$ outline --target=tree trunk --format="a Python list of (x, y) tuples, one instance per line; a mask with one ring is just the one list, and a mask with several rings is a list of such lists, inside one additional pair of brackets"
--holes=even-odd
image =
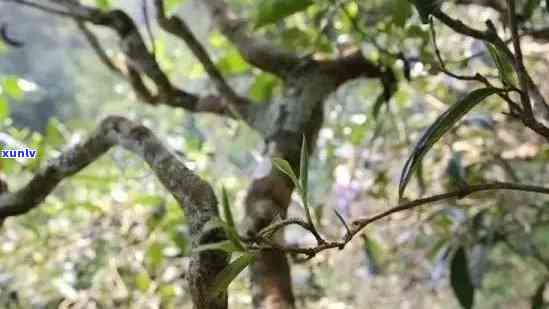
[[(268, 158), (278, 157), (287, 160), (298, 174), (302, 139), (304, 135), (308, 142), (308, 149), (313, 150), (317, 134), (323, 123), (323, 101), (337, 86), (329, 79), (314, 70), (302, 72), (294, 78), (289, 78), (285, 84), (293, 86), (286, 89), (290, 95), (284, 97), (278, 104), (281, 111), (277, 113), (277, 124), (268, 141)], [(275, 250), (267, 250), (262, 252), (260, 256), (250, 268), (253, 302), (255, 308), (276, 309), (294, 308), (294, 297), (292, 289), (290, 266), (286, 254)], [(246, 229), (248, 234), (256, 233), (275, 219), (277, 215), (285, 216), (289, 205), (294, 187), (290, 179), (272, 166), (268, 174), (255, 180), (251, 185), (246, 198)]]

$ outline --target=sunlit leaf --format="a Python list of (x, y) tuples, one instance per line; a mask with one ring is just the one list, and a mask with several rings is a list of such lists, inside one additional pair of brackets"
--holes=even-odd
[(158, 291), (162, 299), (163, 303), (170, 301), (176, 297), (177, 295), (177, 290), (175, 285), (173, 284), (164, 284), (159, 287)]
[(11, 77), (6, 77), (3, 81), (2, 88), (5, 90), (6, 94), (15, 99), (18, 100), (22, 99), (23, 95), (23, 90), (20, 88), (17, 77), (9, 76)]
[(135, 198), (134, 201), (135, 204), (139, 204), (145, 206), (156, 207), (164, 203), (165, 199), (165, 198), (159, 195), (144, 194), (146, 195), (141, 195)]
[(46, 129), (46, 132), (44, 137), (45, 141), (49, 146), (56, 147), (65, 144), (64, 131), (65, 130), (63, 125), (60, 121), (55, 118), (51, 118), (48, 122)]
[(236, 50), (232, 49), (228, 52), (217, 61), (217, 66), (222, 72), (226, 74), (233, 75), (241, 74), (246, 72), (251, 68), (248, 64), (241, 56)]
[(264, 0), (259, 2), (258, 12), (255, 24), (255, 27), (258, 28), (271, 24), (275, 23), (287, 17), (304, 10), (315, 2), (311, 0)]
[(450, 270), (450, 282), (454, 292), (462, 308), (469, 309), (473, 307), (474, 301), (474, 294), (475, 290), (470, 276), (467, 258), (465, 250), (463, 247), (459, 247), (455, 253), (451, 261)]
[(145, 260), (149, 270), (153, 273), (157, 271), (162, 264), (164, 260), (164, 258), (163, 251), (164, 247), (161, 243), (157, 242), (154, 242), (154, 243), (150, 245), (145, 254)]
[(273, 94), (273, 92), (278, 83), (277, 78), (270, 74), (264, 73), (257, 76), (249, 91), (250, 96), (254, 101), (259, 102), (264, 102), (270, 100)]
[(1, 96), (0, 97), (0, 122), (9, 117), (10, 112), (9, 105), (5, 97)]
[(148, 291), (151, 285), (151, 281), (152, 281), (148, 273), (144, 270), (143, 270), (136, 275), (134, 281), (135, 279), (135, 284), (138, 290), (142, 292), (144, 292)]
[(105, 11), (110, 9), (111, 7), (111, 0), (95, 0), (96, 6), (100, 9)]
[(184, 3), (185, 3), (185, 0), (165, 0), (164, 3), (165, 12), (167, 15), (171, 15), (172, 14)]
[(250, 264), (254, 262), (256, 258), (256, 254), (252, 253), (245, 253), (233, 261), (222, 270), (216, 277), (210, 291), (213, 296), (216, 296), (224, 292), (235, 278)]
[(421, 137), (415, 147), (411, 155), (406, 162), (401, 175), (399, 187), (399, 198), (402, 198), (407, 185), (411, 177), (417, 168), (419, 163), (425, 155), (440, 138), (465, 115), (474, 107), (488, 97), (500, 91), (494, 88), (482, 88), (474, 90), (452, 106), (437, 118), (437, 119), (426, 131)]

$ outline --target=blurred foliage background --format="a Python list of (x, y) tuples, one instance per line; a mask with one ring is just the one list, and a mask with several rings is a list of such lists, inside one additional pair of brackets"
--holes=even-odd
[[(336, 209), (346, 218), (372, 215), (398, 203), (398, 181), (403, 165), (420, 135), (448, 106), (479, 85), (450, 78), (438, 70), (428, 26), (422, 25), (410, 2), (399, 0), (353, 1), (317, 0), (287, 17), (267, 1), (232, 0), (231, 4), (238, 12), (256, 20), (257, 32), (301, 55), (327, 58), (344, 53), (349, 46), (358, 44), (367, 58), (393, 68), (399, 85), (389, 103), (377, 99), (384, 89), (379, 81), (356, 80), (347, 84), (330, 97), (310, 172), (310, 196), (321, 230), (335, 239), (343, 230), (332, 210)], [(142, 161), (121, 149), (116, 149), (62, 184), (41, 207), (24, 216), (5, 221), (0, 234), (0, 308), (190, 308), (184, 274), (189, 255), (188, 230), (181, 210)], [(404, 212), (370, 226), (344, 250), (325, 251), (310, 262), (293, 264), (292, 273), (298, 308), (458, 308), (449, 272), (452, 267), (469, 273), (476, 295), (476, 308), (529, 308), (541, 291), (549, 270), (549, 202), (544, 196), (511, 192), (489, 192)], [(0, 141), (3, 146), (25, 145), (39, 150), (39, 159), (0, 160), (1, 174), (8, 179), (12, 190), (24, 184), (38, 169), (68, 146), (82, 140), (105, 115), (121, 114), (144, 123), (181, 155), (188, 165), (220, 190), (222, 184), (229, 189), (238, 221), (243, 219), (242, 199), (253, 174), (262, 163), (263, 140), (243, 124), (209, 115), (195, 115), (167, 107), (141, 105), (125, 81), (118, 79), (101, 64), (72, 21), (0, 1), (0, 23), (7, 25), (9, 35), (25, 43), (21, 48), (0, 45)], [(495, 97), (478, 106), (431, 150), (410, 185), (408, 196), (418, 197), (455, 189), (459, 180), (474, 184), (501, 180), (549, 186), (548, 169), (549, 148), (546, 142), (503, 113), (507, 107)], [(171, 1), (170, 10), (184, 17), (236, 89), (259, 100), (267, 100), (280, 92), (280, 80), (250, 67), (212, 25), (199, 1)], [(203, 70), (184, 45), (153, 26), (158, 61), (174, 81), (198, 93), (209, 93), (213, 88)], [(452, 70), (497, 76), (498, 70), (485, 45), (437, 25), (438, 45)], [(445, 1), (445, 12), (480, 29), (488, 18), (498, 22), (503, 16), (489, 7)], [(547, 44), (524, 37), (525, 60), (543, 91), (547, 94)], [(230, 287), (230, 304), (234, 309), (252, 306), (246, 276), (241, 275)], [(89, 5), (123, 8), (144, 27), (140, 1), (96, 0)], [(545, 4), (537, 0), (527, 24), (539, 27), (549, 24)], [(300, 229), (288, 228), (286, 238), (289, 243), (306, 244), (314, 240)], [(112, 33), (98, 29), (103, 42), (111, 42), (107, 49), (115, 59), (117, 48)], [(290, 215), (303, 216), (301, 208), (292, 205)], [(467, 263), (457, 260), (458, 252), (465, 253)], [(522, 7), (533, 1), (516, 1)]]

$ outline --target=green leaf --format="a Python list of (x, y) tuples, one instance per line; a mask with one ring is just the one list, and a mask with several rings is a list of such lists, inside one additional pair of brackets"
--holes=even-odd
[(278, 81), (276, 77), (270, 74), (264, 73), (258, 75), (250, 88), (249, 92), (250, 96), (254, 101), (259, 102), (264, 102), (270, 100), (273, 94), (273, 92), (278, 83)]
[(144, 194), (146, 195), (141, 195), (135, 198), (133, 201), (134, 204), (138, 204), (149, 207), (156, 207), (164, 203), (165, 199), (166, 198), (159, 195)]
[(377, 98), (373, 106), (372, 111), (372, 116), (375, 118), (373, 119), (377, 119), (382, 106), (383, 106), (383, 104), (387, 102), (383, 94), (380, 94)]
[(186, 1), (184, 0), (165, 0), (164, 3), (164, 7), (166, 15), (170, 15), (174, 13), (180, 5), (181, 5)]
[[(158, 294), (159, 294), (162, 300), (163, 305), (167, 302), (171, 301), (178, 295), (176, 287), (174, 284), (164, 284), (166, 285), (161, 285), (158, 290)], [(161, 306), (161, 308), (173, 308), (169, 306), (165, 307)]]
[(304, 200), (304, 204), (307, 204), (308, 192), (308, 154), (307, 143), (305, 135), (303, 135), (302, 142), (302, 144), (300, 156), (300, 177), (299, 179), (301, 187), (302, 197)]
[(259, 4), (257, 17), (255, 23), (255, 27), (256, 29), (267, 25), (275, 23), (287, 17), (304, 10), (315, 2), (311, 0), (264, 0), (259, 2), (261, 3)]
[(134, 279), (135, 281), (135, 285), (141, 292), (145, 292), (149, 290), (152, 281), (148, 273), (144, 270), (143, 270), (136, 275)]
[(233, 261), (222, 270), (215, 278), (210, 291), (213, 296), (215, 297), (225, 292), (230, 284), (247, 266), (255, 261), (257, 255), (253, 253), (245, 253)]
[(9, 105), (5, 97), (1, 96), (0, 97), (0, 122), (7, 118), (10, 114), (10, 110)]
[(8, 49), (6, 45), (6, 44), (1, 41), (0, 42), (0, 55), (4, 54)]
[(236, 249), (235, 251), (245, 251), (245, 249), (241, 242), (237, 231), (235, 227), (230, 226), (219, 218), (213, 218), (207, 222), (203, 228), (202, 234), (206, 234), (211, 232), (215, 229), (223, 229), (228, 239), (233, 245)]
[(188, 244), (189, 243), (188, 236), (185, 232), (185, 229), (181, 227), (178, 227), (173, 229), (170, 235), (171, 239), (182, 253), (186, 253)]
[(421, 137), (415, 147), (411, 155), (406, 162), (401, 175), (399, 187), (399, 198), (402, 198), (407, 185), (411, 177), (417, 168), (419, 163), (425, 155), (440, 138), (453, 126), (474, 107), (488, 97), (500, 91), (495, 88), (481, 88), (472, 91), (462, 99), (453, 105), (436, 119), (436, 120), (426, 131)]
[(455, 253), (452, 259), (450, 267), (450, 277), (451, 285), (456, 296), (462, 308), (469, 309), (473, 307), (474, 301), (474, 288), (469, 272), (467, 257), (464, 249), (461, 245)]
[(548, 283), (544, 281), (538, 286), (534, 295), (532, 296), (531, 301), (531, 308), (534, 309), (541, 309), (546, 308), (546, 303), (544, 299), (544, 294), (547, 284)]
[(499, 76), (502, 83), (507, 86), (511, 86), (516, 87), (517, 83), (515, 72), (512, 65), (502, 53), (490, 43), (485, 44), (498, 70)]
[(225, 220), (227, 222), (228, 226), (234, 228), (235, 226), (234, 218), (232, 213), (230, 204), (228, 194), (225, 187), (223, 185), (222, 190), (222, 204)]
[(536, 8), (540, 6), (541, 2), (541, 0), (528, 0), (524, 5), (522, 11), (522, 17), (526, 20), (530, 19), (532, 16)]
[(163, 251), (164, 247), (161, 243), (157, 242), (155, 242), (150, 245), (145, 254), (145, 260), (149, 270), (153, 273), (157, 271), (161, 265), (164, 260), (164, 258)]
[(391, 10), (392, 18), (393, 22), (400, 28), (404, 28), (406, 22), (412, 15), (412, 8), (409, 2), (404, 0), (392, 0), (389, 5)]
[(241, 74), (246, 72), (251, 68), (248, 64), (241, 56), (239, 52), (234, 49), (229, 50), (224, 56), (219, 59), (216, 64), (223, 74), (234, 75)]
[(3, 88), (8, 95), (13, 98), (17, 100), (18, 100), (22, 99), (23, 95), (23, 91), (19, 86), (18, 79), (17, 77), (9, 76), (11, 77), (6, 77), (3, 81)]
[(63, 133), (65, 129), (63, 125), (60, 121), (55, 118), (50, 118), (47, 125), (45, 135), (45, 142), (49, 145), (53, 147), (56, 147), (61, 145), (65, 143), (64, 133)]
[(223, 251), (229, 253), (231, 253), (241, 251), (232, 241), (228, 240), (225, 240), (220, 242), (208, 244), (201, 245), (196, 247), (192, 251), (196, 253), (199, 252), (215, 250)]
[(362, 234), (364, 252), (367, 258), (368, 265), (369, 271), (373, 274), (379, 273), (383, 255), (383, 249), (379, 242), (374, 239), (370, 236), (365, 236), (367, 235)]
[(308, 223), (312, 225), (313, 223), (308, 201), (308, 158), (307, 141), (305, 135), (303, 135), (302, 142), (300, 157), (300, 173), (299, 184), (298, 189), (301, 195), (303, 206), (304, 207)]
[(95, 0), (96, 6), (100, 9), (104, 11), (106, 11), (110, 9), (111, 7), (111, 1), (109, 0)]

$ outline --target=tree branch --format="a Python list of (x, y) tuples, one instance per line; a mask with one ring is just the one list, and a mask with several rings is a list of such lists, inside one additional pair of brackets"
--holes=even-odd
[(220, 31), (235, 45), (245, 60), (252, 65), (262, 70), (275, 74), (282, 78), (292, 71), (301, 61), (297, 55), (280, 49), (274, 46), (262, 38), (256, 37), (252, 37), (248, 32), (248, 22), (237, 17), (224, 0), (205, 0), (203, 1)]
[[(498, 183), (475, 185), (469, 186), (456, 191), (440, 194), (408, 202), (394, 207), (373, 216), (352, 221), (350, 231), (347, 231), (342, 240), (332, 241), (327, 242), (314, 247), (307, 247), (285, 246), (277, 244), (276, 247), (271, 244), (261, 244), (261, 237), (257, 245), (251, 245), (250, 248), (255, 249), (274, 248), (289, 253), (304, 254), (311, 258), (321, 251), (336, 248), (343, 249), (349, 242), (367, 226), (372, 223), (388, 217), (396, 213), (412, 209), (434, 203), (440, 201), (456, 198), (460, 199), (477, 192), (487, 191), (502, 190), (528, 192), (539, 193), (549, 195), (549, 188), (521, 184), (498, 182)], [(306, 222), (295, 218), (278, 221), (267, 227), (263, 230), (273, 233), (277, 230), (288, 225), (299, 225), (308, 230)]]
[[(526, 87), (533, 95), (535, 105), (541, 114), (546, 120), (549, 119), (549, 107), (536, 84), (535, 84), (525, 68), (520, 65), (515, 56), (504, 41), (499, 37), (493, 24), (489, 19), (486, 23), (488, 27), (487, 31), (482, 31), (472, 28), (460, 21), (449, 16), (440, 10), (436, 10), (431, 13), (438, 19), (456, 32), (482, 41), (490, 43), (500, 50), (512, 64), (513, 68), (519, 77), (523, 79), (521, 82), (521, 88), (525, 86), (522, 84), (526, 81)], [(524, 125), (531, 129), (549, 141), (549, 128), (537, 120), (532, 109), (531, 103), (522, 89), (521, 90), (521, 102), (523, 106), (522, 112), (518, 115)], [(516, 41), (519, 36), (516, 32), (513, 40), (516, 46)]]
[(522, 50), (518, 30), (516, 14), (515, 1), (513, 0), (507, 0), (507, 4), (508, 18), (510, 26), (513, 45), (514, 51), (514, 61), (519, 82), (521, 90), (520, 94), (521, 98), (521, 102), (523, 106), (525, 113), (533, 116), (532, 107), (530, 101), (528, 79), (529, 81), (528, 74), (524, 65), (523, 58)]
[[(222, 229), (207, 231), (204, 227), (208, 221), (218, 218), (217, 201), (212, 187), (186, 167), (182, 161), (175, 155), (147, 128), (121, 117), (111, 116), (102, 121), (95, 133), (90, 136), (84, 143), (79, 144), (64, 152), (33, 177), (27, 185), (13, 193), (0, 193), (0, 221), (10, 216), (21, 215), (37, 207), (55, 188), (62, 180), (78, 172), (93, 162), (115, 145), (121, 146), (137, 155), (147, 163), (163, 186), (168, 190), (183, 209), (190, 225), (193, 247), (208, 243), (214, 243), (226, 239)], [(196, 308), (226, 308), (227, 304), (226, 294), (221, 297), (212, 298), (209, 291), (215, 277), (228, 263), (228, 255), (220, 250), (192, 254), (189, 275), (189, 287)]]
[(378, 78), (382, 77), (387, 72), (384, 72), (382, 67), (372, 62), (365, 58), (360, 50), (358, 50), (345, 56), (340, 57), (333, 60), (318, 61), (318, 64), (322, 72), (336, 80), (336, 84), (340, 85), (348, 81), (359, 77)]
[[(45, 12), (74, 19), (101, 61), (112, 71), (128, 80), (138, 97), (146, 103), (156, 105), (160, 103), (174, 107), (183, 108), (192, 112), (207, 112), (229, 117), (233, 116), (225, 99), (215, 96), (208, 96), (201, 98), (178, 88), (173, 85), (157, 63), (154, 55), (149, 52), (139, 31), (133, 20), (121, 10), (114, 10), (106, 12), (68, 0), (61, 0), (55, 1), (55, 8), (25, 0), (0, 0), (18, 4), (41, 10)], [(117, 67), (109, 57), (94, 34), (85, 26), (86, 22), (110, 28), (118, 34), (123, 47), (123, 51), (126, 57), (126, 68)], [(157, 90), (156, 94), (151, 91), (144, 82), (142, 74), (144, 74), (154, 82)]]
[(176, 16), (167, 17), (165, 14), (164, 1), (162, 0), (155, 0), (158, 23), (162, 29), (182, 39), (202, 65), (207, 73), (214, 83), (219, 93), (229, 101), (235, 109), (235, 112), (238, 116), (242, 112), (243, 106), (249, 103), (247, 99), (238, 95), (230, 85), (226, 81), (219, 70), (213, 62), (203, 46), (194, 35), (184, 20)]

